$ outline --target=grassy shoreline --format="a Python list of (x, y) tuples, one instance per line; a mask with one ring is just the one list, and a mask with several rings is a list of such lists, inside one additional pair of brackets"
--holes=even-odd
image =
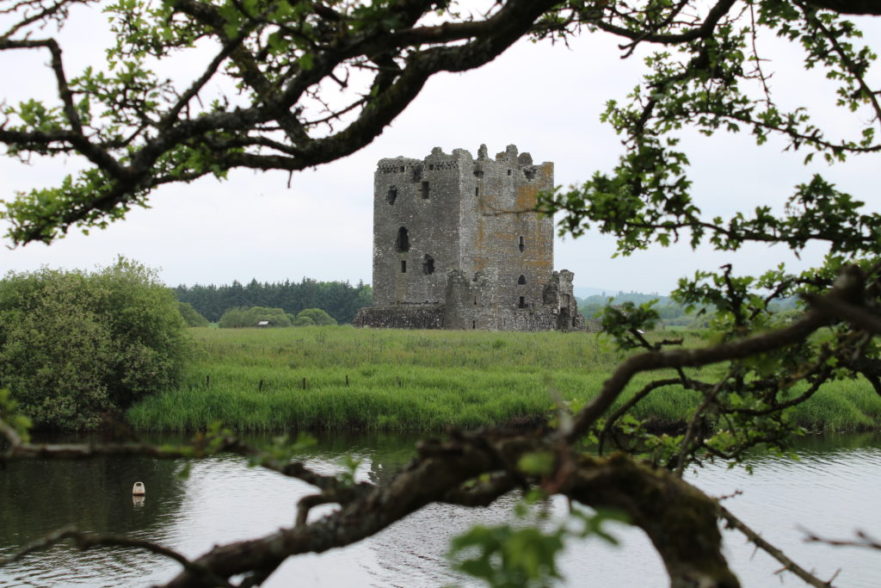
[[(217, 420), (240, 432), (303, 430), (352, 430), (424, 432), (543, 419), (552, 414), (557, 398), (575, 409), (591, 399), (623, 356), (604, 335), (582, 333), (510, 333), (498, 332), (369, 330), (346, 327), (305, 327), (280, 329), (191, 329), (197, 352), (180, 387), (145, 399), (127, 412), (131, 426), (140, 431), (189, 431), (203, 429)], [(881, 421), (881, 400), (864, 380), (833, 382), (822, 389), (807, 403), (794, 409), (792, 415), (797, 424), (816, 431), (848, 431), (876, 429)], [(634, 415), (663, 424), (682, 422), (697, 405), (698, 394), (673, 386), (657, 390), (639, 405)], [(634, 393), (659, 374), (637, 376), (627, 390), (627, 396)]]

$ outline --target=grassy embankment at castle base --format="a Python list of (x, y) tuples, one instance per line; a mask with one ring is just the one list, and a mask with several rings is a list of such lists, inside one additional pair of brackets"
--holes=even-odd
[[(557, 398), (576, 409), (591, 399), (624, 356), (605, 335), (582, 333), (512, 333), (504, 332), (371, 330), (348, 327), (305, 327), (276, 329), (191, 329), (196, 350), (181, 387), (150, 397), (129, 410), (128, 417), (135, 429), (146, 431), (189, 431), (203, 429), (215, 421), (242, 432), (302, 430), (340, 430), (435, 431), (450, 426), (466, 428), (544, 418), (551, 414)], [(881, 399), (863, 379), (829, 383), (806, 403), (792, 410), (795, 421), (810, 430), (843, 431), (876, 428), (881, 421)], [(698, 394), (673, 386), (655, 391), (636, 408), (634, 415), (663, 424), (683, 421), (698, 404)], [(638, 375), (627, 388), (626, 398), (652, 379), (673, 375), (658, 372)], [(699, 345), (699, 337), (691, 336), (686, 345)], [(703, 368), (705, 376), (722, 367)]]

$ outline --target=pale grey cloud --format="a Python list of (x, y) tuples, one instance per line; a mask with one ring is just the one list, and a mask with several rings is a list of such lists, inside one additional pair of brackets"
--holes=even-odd
[[(87, 236), (73, 234), (48, 247), (39, 244), (0, 252), (0, 268), (27, 271), (40, 266), (87, 267), (108, 263), (119, 253), (159, 268), (166, 283), (226, 283), (236, 279), (270, 281), (306, 278), (371, 281), (372, 176), (377, 159), (402, 155), (422, 158), (434, 147), (475, 149), (484, 142), (493, 154), (512, 142), (539, 161), (555, 161), (557, 184), (580, 183), (598, 169), (611, 170), (621, 150), (619, 139), (597, 120), (608, 98), (621, 98), (639, 79), (642, 64), (636, 57), (622, 62), (611, 38), (578, 38), (571, 46), (521, 43), (485, 67), (462, 75), (443, 74), (429, 81), (423, 93), (372, 145), (345, 159), (294, 175), (289, 190), (287, 173), (233, 172), (225, 183), (206, 178), (192, 184), (159, 188), (151, 199), (151, 209), (133, 211), (125, 221)], [(877, 173), (869, 157), (830, 169), (819, 163), (807, 169), (801, 164), (802, 154), (783, 153), (781, 142), (756, 149), (751, 138), (721, 135), (710, 139), (686, 133), (683, 146), (689, 150), (698, 205), (710, 214), (723, 214), (766, 203), (780, 208), (795, 183), (807, 180), (812, 171), (821, 171), (864, 200), (874, 195)], [(612, 259), (614, 246), (610, 238), (591, 234), (579, 239), (558, 240), (556, 267), (574, 270), (577, 285), (629, 290), (667, 292), (678, 278), (699, 268), (714, 269), (732, 257), (678, 246)], [(38, 162), (28, 167), (6, 159), (0, 160), (0, 186), (3, 196), (51, 181), (75, 166), (73, 161)], [(6, 96), (48, 93), (46, 82), (34, 73), (47, 59), (33, 55), (1, 58), (0, 71), (22, 82), (4, 89)], [(788, 100), (799, 101), (828, 90), (826, 81), (808, 81), (793, 55), (786, 55), (773, 82)], [(799, 262), (781, 248), (755, 246), (733, 257), (738, 269), (745, 272), (769, 268), (784, 259), (803, 265), (818, 261), (823, 249), (814, 248)], [(65, 55), (81, 64), (100, 44), (85, 40), (93, 34), (73, 29)], [(846, 129), (853, 124), (835, 114), (828, 122)]]

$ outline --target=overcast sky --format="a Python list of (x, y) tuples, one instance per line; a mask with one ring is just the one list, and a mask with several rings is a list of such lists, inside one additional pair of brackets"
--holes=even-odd
[[(611, 170), (622, 148), (616, 135), (598, 120), (608, 98), (621, 98), (638, 82), (643, 65), (636, 57), (622, 62), (611, 37), (578, 38), (570, 47), (521, 42), (486, 67), (460, 75), (441, 74), (430, 80), (422, 94), (373, 144), (348, 158), (294, 175), (289, 189), (287, 173), (232, 172), (226, 183), (207, 178), (192, 184), (160, 188), (151, 197), (152, 208), (133, 210), (126, 220), (86, 236), (74, 232), (50, 246), (38, 244), (0, 251), (0, 269), (26, 271), (41, 267), (94, 268), (123, 255), (159, 269), (162, 279), (169, 285), (183, 284), (297, 280), (307, 277), (323, 280), (371, 281), (373, 173), (379, 158), (401, 156), (422, 158), (436, 145), (448, 152), (461, 146), (474, 154), (483, 142), (493, 155), (512, 142), (539, 162), (554, 161), (557, 185), (567, 185), (585, 180), (596, 170)], [(801, 163), (804, 154), (784, 153), (778, 141), (757, 149), (749, 137), (720, 135), (710, 138), (686, 135), (684, 144), (690, 155), (697, 204), (709, 215), (724, 214), (768, 203), (779, 208), (796, 185), (818, 170), (863, 201), (877, 195), (878, 161), (862, 157), (832, 168), (818, 163), (807, 169)], [(704, 251), (693, 252), (687, 247), (656, 248), (625, 258), (611, 258), (615, 246), (610, 238), (591, 234), (578, 239), (558, 239), (555, 245), (556, 268), (574, 270), (576, 287), (666, 293), (675, 287), (678, 278), (734, 260), (737, 272), (755, 272), (795, 258), (779, 247), (752, 246), (735, 256)], [(29, 95), (46, 96), (52, 89), (45, 53), (0, 55), (4, 97), (13, 101)], [(829, 84), (819, 76), (806, 76), (793, 50), (778, 51), (773, 87), (792, 104), (832, 98)], [(26, 165), (0, 158), (0, 191), (3, 198), (58, 178), (73, 161)], [(71, 70), (97, 56), (99, 32), (76, 20), (65, 34), (65, 57)], [(824, 121), (845, 131), (861, 121), (823, 110)], [(813, 247), (794, 267), (805, 267), (821, 258), (823, 247)], [(875, 22), (866, 37), (878, 38), (881, 31)], [(770, 38), (765, 45), (772, 48), (779, 44)]]

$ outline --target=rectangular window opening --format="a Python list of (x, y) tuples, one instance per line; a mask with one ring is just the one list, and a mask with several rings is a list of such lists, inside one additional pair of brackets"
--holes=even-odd
[(518, 306), (520, 308), (526, 308), (526, 304), (524, 295), (519, 297)]
[(429, 199), (430, 193), (430, 189), (429, 182), (424, 180), (421, 184), (421, 195), (423, 199)]
[(406, 273), (406, 260), (401, 260), (401, 273)]

